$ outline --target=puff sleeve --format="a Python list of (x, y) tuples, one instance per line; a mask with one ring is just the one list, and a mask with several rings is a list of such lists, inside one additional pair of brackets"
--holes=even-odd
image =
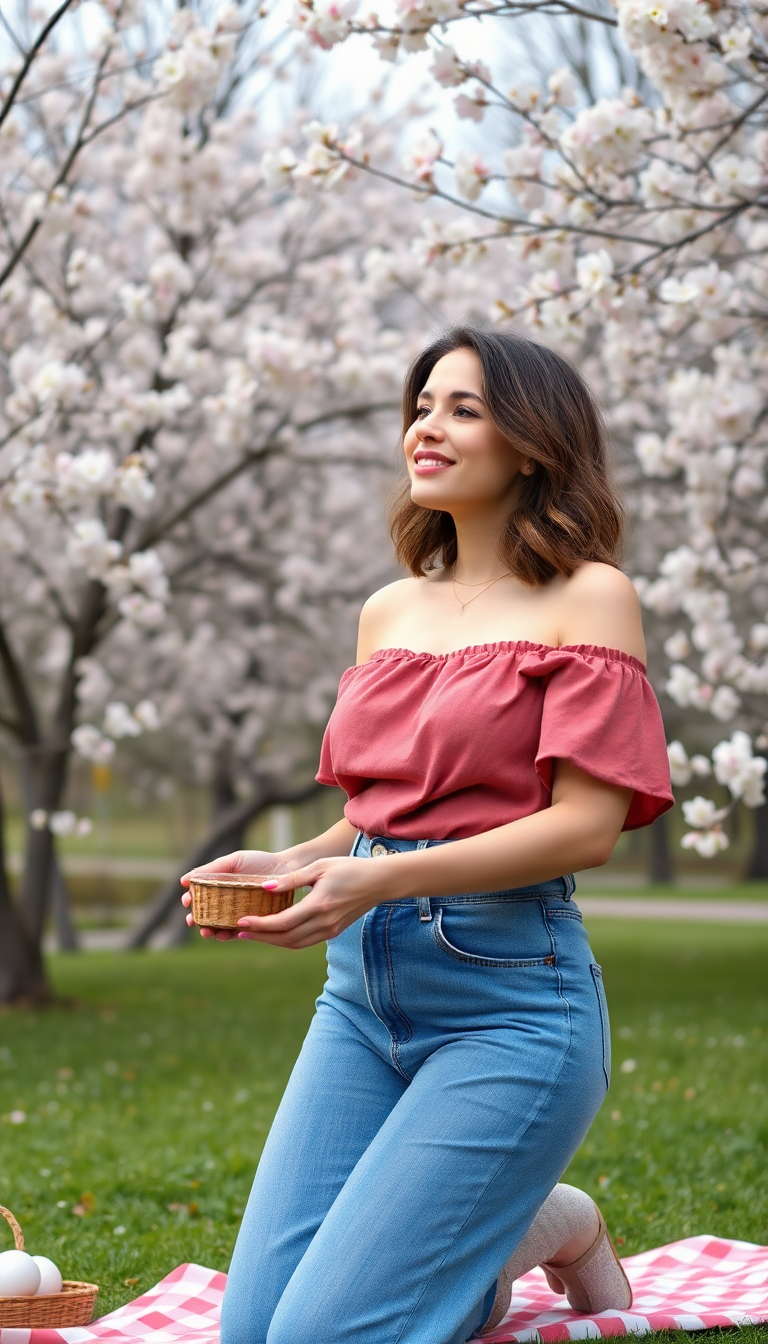
[(642, 663), (628, 654), (596, 646), (566, 646), (526, 658), (521, 670), (526, 675), (545, 679), (540, 737), (535, 763), (538, 775), (547, 788), (551, 787), (553, 760), (566, 759), (594, 777), (634, 791), (623, 830), (637, 829), (654, 821), (674, 804), (661, 712)]
[(331, 724), (329, 723), (325, 730), (321, 747), (319, 766), (315, 778), (318, 783), (332, 787), (340, 787), (333, 766), (331, 744)]

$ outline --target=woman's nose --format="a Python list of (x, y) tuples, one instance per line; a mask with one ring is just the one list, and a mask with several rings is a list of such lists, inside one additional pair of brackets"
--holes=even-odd
[(415, 428), (415, 432), (418, 439), (422, 441), (436, 440), (441, 442), (444, 437), (444, 432), (433, 412), (429, 417), (416, 421)]

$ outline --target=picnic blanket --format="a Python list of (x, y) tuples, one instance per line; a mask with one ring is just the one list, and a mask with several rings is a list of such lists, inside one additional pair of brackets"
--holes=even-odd
[[(545, 1342), (648, 1333), (665, 1328), (692, 1331), (708, 1327), (754, 1324), (768, 1322), (768, 1247), (699, 1235), (626, 1258), (623, 1263), (635, 1295), (631, 1312), (605, 1312), (589, 1317), (575, 1313), (548, 1288), (542, 1271), (535, 1270), (519, 1280), (506, 1320), (486, 1339), (498, 1344), (540, 1340)], [(126, 1344), (141, 1340), (151, 1344), (217, 1344), (220, 1307), (226, 1280), (225, 1274), (189, 1263), (174, 1269), (164, 1280), (132, 1302), (85, 1327), (50, 1330), (0, 1329), (0, 1344), (93, 1344), (97, 1341)]]

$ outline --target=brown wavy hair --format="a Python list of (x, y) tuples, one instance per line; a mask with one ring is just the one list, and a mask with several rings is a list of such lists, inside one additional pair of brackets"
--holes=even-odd
[[(625, 512), (610, 485), (606, 461), (606, 437), (603, 419), (592, 393), (577, 369), (557, 352), (516, 334), (458, 325), (437, 338), (415, 358), (406, 376), (403, 399), (403, 434), (416, 420), (418, 399), (435, 364), (446, 354), (461, 349), (473, 350), (481, 364), (485, 403), (497, 427), (513, 447), (537, 464), (533, 474), (522, 477), (519, 495), (499, 540), (499, 555), (510, 571), (528, 585), (542, 585), (557, 574), (568, 576), (587, 559), (617, 565)], [(449, 567), (456, 561), (457, 547), (455, 525), (449, 512), (421, 507), (412, 501), (408, 481), (394, 502), (390, 515), (390, 532), (399, 562), (417, 577), (440, 565)]]

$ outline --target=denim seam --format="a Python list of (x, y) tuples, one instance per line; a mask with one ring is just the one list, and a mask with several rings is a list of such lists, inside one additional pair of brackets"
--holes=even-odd
[(402, 1042), (393, 1035), (391, 1028), (386, 1026), (390, 1037), (390, 1055), (393, 1064), (404, 1078), (410, 1083), (412, 1080), (400, 1063), (399, 1057), (401, 1044), (405, 1044), (412, 1038), (413, 1030), (411, 1023), (400, 1007), (395, 988), (394, 971), (391, 955), (389, 932), (389, 927), (393, 912), (389, 909), (386, 913), (384, 933), (384, 945), (388, 983), (392, 1001), (397, 1014), (404, 1025), (407, 1033)]
[(607, 1004), (601, 967), (593, 962), (590, 966), (590, 970), (597, 997), (601, 1027), (603, 1072), (606, 1085), (606, 1090), (610, 1090), (610, 1065), (608, 1047), (609, 1034)]
[(565, 910), (547, 909), (547, 918), (570, 919), (578, 922), (582, 922), (582, 916), (580, 912), (575, 910)]
[(361, 955), (363, 978), (366, 990), (366, 994), (371, 1011), (376, 1019), (380, 1022), (391, 1038), (387, 1024), (377, 1011), (373, 1001), (365, 960), (365, 946), (366, 940), (370, 942), (371, 934), (367, 927), (369, 920), (373, 915), (375, 911), (375, 906), (373, 910), (369, 911), (364, 920), (361, 931)]
[[(563, 991), (563, 985), (562, 974), (555, 955), (555, 964), (558, 981), (558, 993), (561, 1000), (565, 1006), (569, 1025), (569, 1032), (571, 1028), (570, 1004)], [(553, 927), (549, 924), (549, 917), (552, 912), (547, 909), (546, 905), (542, 902), (544, 919), (549, 935), (553, 953), (556, 953), (556, 946)]]
[(555, 964), (555, 957), (553, 953), (542, 957), (521, 959), (494, 958), (465, 952), (451, 944), (442, 931), (441, 910), (439, 910), (433, 926), (433, 933), (434, 939), (439, 949), (448, 955), (461, 962), (493, 968), (524, 968)]
[[(460, 1236), (466, 1224), (472, 1216), (490, 1186), (514, 1155), (511, 1151), (500, 1162), (477, 1197), (472, 1208), (467, 1214), (461, 1227), (457, 1229), (450, 1244), (446, 1249), (440, 1263), (435, 1269), (429, 1281), (423, 1286), (422, 1291), (392, 1344), (397, 1344), (402, 1338), (403, 1333), (425, 1294), (427, 1289), (444, 1262), (452, 1247)], [(516, 1136), (515, 1143), (519, 1144), (521, 1138), (532, 1126), (554, 1090), (566, 1063), (572, 1047), (572, 1026), (570, 1016), (570, 1007), (564, 998), (567, 1009), (568, 1041), (560, 1066), (547, 1093), (541, 1097), (538, 1105), (530, 1117), (524, 1129)]]

